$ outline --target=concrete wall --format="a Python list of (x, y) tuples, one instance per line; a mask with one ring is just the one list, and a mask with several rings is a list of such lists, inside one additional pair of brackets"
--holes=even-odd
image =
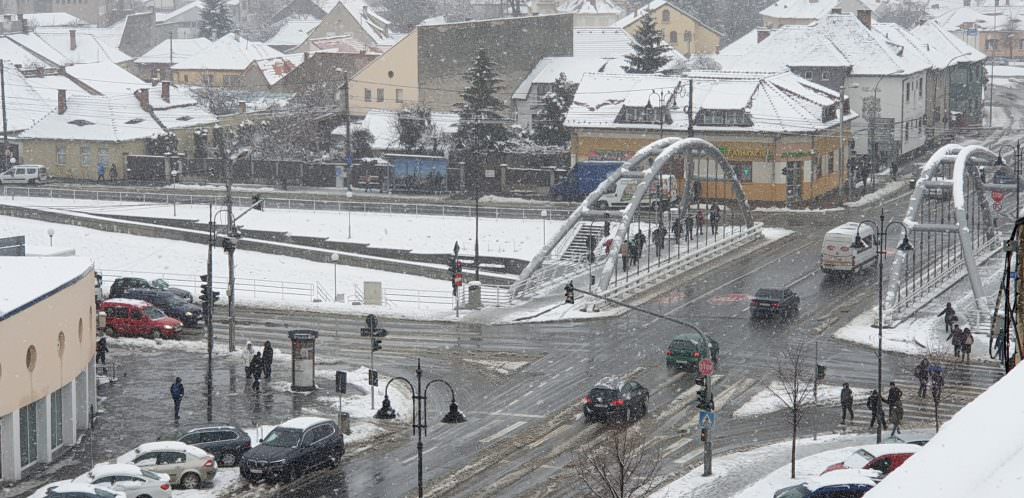
[[(110, 163), (116, 164), (120, 177), (124, 178), (124, 166), (128, 155), (145, 154), (145, 141), (141, 139), (127, 142), (102, 142), (62, 140), (26, 139), (21, 141), (23, 163), (33, 163), (46, 165), (51, 176), (61, 178), (92, 180), (97, 179), (97, 166), (99, 162), (101, 149), (106, 148), (109, 154), (108, 171)], [(63, 147), (65, 151), (63, 164), (58, 161), (58, 147)], [(86, 150), (88, 155), (83, 154)]]
[[(419, 91), (419, 65), (417, 61), (420, 26), (383, 54), (365, 66), (351, 78), (349, 87), (350, 107), (351, 113), (356, 116), (364, 116), (369, 109), (384, 109), (397, 111), (414, 104), (421, 98)], [(402, 102), (396, 101), (396, 90), (402, 90)], [(383, 100), (378, 100), (378, 94), (383, 91)], [(370, 98), (367, 102), (366, 91), (370, 91)]]
[(418, 27), (419, 38), (417, 59), (420, 91), (420, 99), (436, 110), (450, 111), (461, 100), (460, 93), (466, 85), (463, 74), (472, 64), (480, 50), (484, 50), (495, 63), (496, 70), (502, 81), (504, 95), (508, 95), (529, 73), (542, 58), (552, 56), (570, 56), (573, 44), (573, 15), (565, 14), (541, 16), (498, 19)]

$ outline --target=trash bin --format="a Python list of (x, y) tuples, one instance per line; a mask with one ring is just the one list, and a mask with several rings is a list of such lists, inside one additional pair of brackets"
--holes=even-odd
[(481, 289), (481, 285), (479, 281), (471, 281), (468, 285), (468, 295), (467, 308), (472, 309), (482, 309)]
[(289, 330), (288, 335), (292, 345), (292, 391), (312, 391), (316, 389), (315, 380), (315, 342), (318, 335), (318, 330)]

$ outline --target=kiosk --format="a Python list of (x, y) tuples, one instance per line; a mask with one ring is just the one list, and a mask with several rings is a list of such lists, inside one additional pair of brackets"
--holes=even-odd
[(315, 378), (315, 342), (319, 334), (317, 330), (292, 330), (287, 333), (292, 345), (292, 391), (312, 391), (316, 389)]

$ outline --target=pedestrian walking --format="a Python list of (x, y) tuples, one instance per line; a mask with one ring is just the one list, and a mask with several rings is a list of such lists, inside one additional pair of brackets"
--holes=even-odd
[(110, 169), (109, 175), (112, 182), (116, 182), (118, 178), (118, 171), (116, 165), (117, 164), (112, 163)]
[(176, 420), (180, 419), (179, 413), (180, 409), (180, 405), (185, 393), (184, 387), (182, 383), (182, 379), (180, 377), (176, 377), (174, 382), (170, 388), (170, 392), (174, 405), (174, 419)]
[(603, 231), (603, 236), (606, 237), (610, 236), (610, 216), (607, 212), (604, 216)]
[(251, 365), (252, 361), (255, 351), (251, 341), (247, 341), (245, 346), (241, 352), (242, 363), (244, 368), (245, 374), (245, 378), (248, 379), (251, 377), (252, 373)]
[(846, 415), (849, 413), (851, 423), (854, 419), (853, 406), (853, 394), (848, 383), (844, 383), (840, 394), (842, 413), (842, 424), (846, 424)]
[(889, 386), (890, 386), (887, 394), (887, 398), (883, 398), (883, 401), (889, 405), (889, 416), (891, 422), (894, 418), (893, 413), (893, 408), (898, 405), (898, 406), (902, 407), (902, 391), (896, 386), (895, 382), (890, 382)]
[(100, 182), (104, 181), (105, 175), (105, 166), (103, 163), (99, 163), (97, 167), (98, 182)]
[(676, 244), (680, 243), (682, 232), (682, 224), (679, 218), (676, 218), (672, 223), (671, 228)]
[(958, 324), (954, 324), (953, 331), (951, 335), (952, 344), (954, 349), (954, 355), (957, 359), (961, 359), (961, 353), (963, 341), (963, 334), (961, 329)]
[(663, 225), (659, 225), (658, 229), (655, 229), (653, 233), (654, 243), (656, 251), (656, 256), (660, 258), (662, 249), (663, 249), (667, 232)]
[(914, 369), (913, 373), (919, 382), (918, 397), (926, 397), (929, 378), (929, 361), (924, 357), (919, 364)]
[(966, 327), (962, 330), (961, 345), (961, 359), (967, 363), (970, 363), (970, 354), (974, 341), (973, 334), (970, 329), (971, 328)]
[(703, 234), (703, 229), (705, 221), (705, 214), (702, 208), (698, 208), (697, 210), (695, 219), (696, 223), (696, 231), (697, 235)]
[(96, 351), (95, 360), (96, 364), (106, 365), (105, 357), (107, 352), (109, 352), (109, 349), (107, 345), (106, 337), (100, 337), (96, 343)]
[(631, 257), (632, 253), (631, 248), (631, 241), (625, 239), (620, 246), (620, 255), (622, 260), (622, 264), (623, 272), (628, 271), (629, 264)]
[[(952, 325), (955, 319), (956, 314), (952, 307), (950, 302), (947, 302), (944, 309), (936, 316), (941, 316), (944, 318), (945, 328), (946, 333), (949, 334), (951, 333)], [(950, 339), (947, 337), (947, 341)]]
[(877, 390), (872, 390), (872, 392), (869, 396), (866, 403), (868, 408), (872, 412), (872, 417), (868, 428), (873, 428), (876, 422), (877, 421), (884, 431), (887, 429), (887, 424), (885, 418), (884, 412), (881, 407), (881, 401), (879, 393)]
[(646, 236), (641, 229), (637, 228), (639, 229), (634, 237), (635, 242), (637, 246), (637, 259), (639, 260), (642, 256), (643, 250), (646, 243)]
[(260, 351), (255, 351), (254, 355), (253, 355), (247, 368), (251, 374), (253, 379), (252, 387), (254, 391), (259, 391), (260, 387), (260, 379), (263, 368), (263, 359)]
[(896, 434), (901, 434), (901, 426), (904, 409), (902, 403), (898, 403), (890, 406), (890, 422), (893, 427), (890, 437), (895, 437)]
[(271, 373), (272, 364), (274, 351), (269, 340), (265, 341), (264, 348), (262, 356), (263, 370), (265, 378), (269, 380)]
[(702, 192), (702, 185), (700, 180), (694, 180), (692, 188), (695, 202), (700, 203), (701, 196)]
[(709, 218), (712, 235), (717, 235), (718, 227), (720, 222), (721, 216), (721, 211), (718, 205), (714, 204), (711, 208)]
[(686, 240), (689, 241), (693, 236), (694, 219), (692, 214), (688, 214), (685, 221), (686, 235)]
[(929, 368), (930, 372), (932, 396), (935, 403), (937, 404), (941, 398), (941, 392), (944, 386), (944, 377), (942, 367), (937, 365), (933, 365)]
[(587, 259), (589, 263), (593, 263), (596, 259), (596, 257), (594, 253), (597, 247), (597, 238), (593, 235), (587, 235), (587, 248), (588, 250)]
[(638, 265), (639, 263), (638, 244), (635, 238), (628, 241), (629, 247), (630, 262), (630, 266)]

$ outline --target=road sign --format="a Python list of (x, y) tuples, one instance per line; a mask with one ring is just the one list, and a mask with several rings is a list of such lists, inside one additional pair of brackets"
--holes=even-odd
[(716, 415), (714, 411), (701, 410), (699, 413), (698, 424), (702, 429), (711, 429), (714, 427), (716, 419)]
[(711, 359), (704, 359), (699, 362), (698, 367), (699, 371), (702, 376), (706, 377), (711, 376), (714, 372), (714, 364)]
[(462, 286), (463, 282), (463, 275), (460, 273), (456, 273), (454, 277), (454, 280), (455, 286)]
[[(373, 335), (377, 337), (383, 337), (387, 335), (386, 329), (382, 328), (373, 329)], [(360, 328), (360, 335), (365, 337), (371, 334), (371, 328)]]
[(373, 314), (368, 314), (365, 319), (366, 324), (368, 328), (372, 329), (376, 329), (378, 324), (377, 317)]

